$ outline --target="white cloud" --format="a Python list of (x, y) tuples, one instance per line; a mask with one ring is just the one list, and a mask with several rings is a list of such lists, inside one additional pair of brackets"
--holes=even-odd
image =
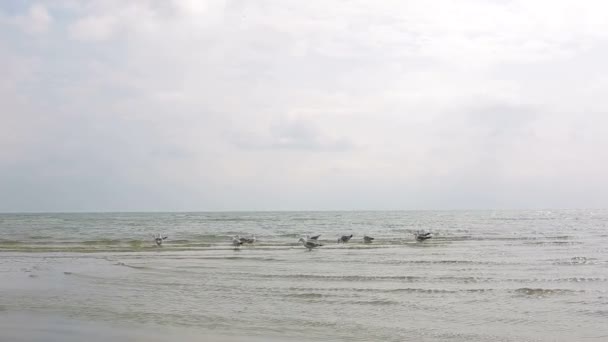
[(8, 20), (25, 32), (29, 34), (42, 34), (48, 32), (53, 22), (53, 19), (45, 6), (39, 3), (31, 4), (24, 15), (18, 15)]
[(73, 38), (81, 40), (92, 40), (96, 41), (110, 39), (118, 30), (118, 18), (111, 16), (91, 16), (80, 19), (70, 27), (70, 32)]
[(156, 9), (150, 6), (147, 1), (141, 1), (125, 3), (126, 2), (104, 1), (100, 2), (96, 1), (92, 1), (78, 11), (81, 17), (68, 25), (68, 30), (71, 38), (83, 41), (103, 41), (113, 39), (120, 39), (132, 35), (157, 31), (163, 23), (157, 15)]

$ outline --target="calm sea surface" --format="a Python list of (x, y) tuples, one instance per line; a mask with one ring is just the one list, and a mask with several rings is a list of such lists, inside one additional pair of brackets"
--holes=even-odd
[[(25, 214), (0, 214), (0, 341), (180, 341), (597, 341), (608, 341), (608, 210), (560, 210), (556, 211), (354, 212), (169, 213)], [(324, 246), (310, 252), (296, 242), (303, 234), (320, 234)], [(257, 243), (236, 250), (231, 246), (231, 235), (257, 236)], [(416, 243), (412, 233), (417, 230), (433, 231), (434, 239)], [(161, 248), (154, 246), (152, 234), (165, 233), (169, 237)], [(349, 244), (336, 244), (336, 240), (342, 234), (355, 235)], [(373, 244), (363, 244), (363, 234), (377, 238)]]

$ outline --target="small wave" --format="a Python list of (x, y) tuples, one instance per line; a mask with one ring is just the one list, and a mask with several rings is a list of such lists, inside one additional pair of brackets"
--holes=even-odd
[[(332, 305), (342, 305), (346, 304), (359, 305), (382, 306), (395, 305), (399, 305), (399, 302), (391, 300), (382, 299), (360, 300), (356, 300), (338, 299), (334, 298), (336, 297), (326, 298), (326, 296), (321, 295), (321, 297), (303, 297), (310, 300), (314, 302), (322, 303)], [(289, 295), (287, 296), (294, 297)]]
[(554, 265), (576, 265), (595, 264), (597, 260), (598, 259), (592, 258), (582, 257), (576, 256), (578, 257), (572, 257), (571, 259), (567, 260), (558, 260), (553, 262)]
[(608, 318), (608, 310), (605, 310), (599, 309), (597, 310), (582, 310), (581, 312), (586, 315), (589, 316), (605, 318)]
[(397, 305), (400, 303), (399, 302), (391, 300), (387, 300), (377, 299), (375, 300), (360, 300), (348, 302), (351, 304), (362, 305), (382, 306), (389, 305)]
[(346, 281), (353, 282), (362, 281), (360, 282), (369, 281), (383, 281), (390, 280), (394, 281), (411, 282), (418, 281), (424, 277), (410, 276), (371, 276), (349, 275), (340, 276), (326, 275), (304, 274), (252, 274), (249, 276), (264, 278), (278, 278), (301, 279), (310, 279), (330, 281)]
[(546, 238), (551, 239), (562, 239), (567, 240), (565, 239), (570, 239), (574, 238), (572, 236), (564, 235), (562, 236), (546, 236)]
[(441, 289), (415, 288), (407, 287), (409, 288), (390, 288), (386, 289), (370, 288), (352, 288), (346, 287), (324, 288), (314, 288), (292, 287), (287, 289), (291, 291), (309, 291), (338, 292), (353, 292), (371, 294), (417, 293), (426, 293), (430, 294), (435, 293), (459, 293), (463, 292), (472, 293), (470, 292), (477, 293), (490, 292), (497, 291), (494, 289), (486, 288), (464, 289), (455, 290)]
[[(243, 256), (203, 256), (201, 257), (196, 257), (196, 259), (205, 260), (232, 260), (255, 261), (271, 261), (269, 262), (276, 261), (285, 261), (282, 259), (275, 258), (269, 257), (265, 257)], [(190, 257), (186, 258), (184, 259), (193, 259)], [(175, 259), (181, 259), (179, 258), (172, 258)]]
[(16, 240), (2, 239), (0, 237), (0, 246), (6, 246), (19, 245), (23, 245), (24, 243), (24, 242)]
[[(608, 278), (596, 277), (571, 277), (567, 278), (514, 278), (494, 279), (488, 278), (487, 282), (500, 282), (523, 283), (558, 283), (581, 282), (607, 282)], [(480, 282), (486, 282), (485, 280), (480, 280)]]
[(486, 288), (464, 289), (453, 290), (437, 288), (396, 288), (394, 289), (347, 289), (350, 291), (360, 292), (383, 293), (410, 293), (433, 294), (443, 294), (466, 293), (480, 293), (497, 291), (494, 289)]
[(36, 240), (48, 240), (53, 238), (50, 236), (44, 236), (32, 235), (34, 236), (29, 236), (29, 239)]
[(468, 277), (446, 276), (442, 276), (437, 278), (437, 280), (442, 281), (454, 282), (459, 283), (486, 283), (496, 281), (501, 281), (497, 279), (488, 278), (474, 277)]
[(583, 244), (582, 242), (570, 241), (533, 241), (529, 242), (525, 242), (525, 244), (530, 245), (578, 245)]
[(246, 222), (250, 221), (251, 222), (255, 222), (263, 220), (269, 220), (266, 218), (259, 218), (239, 217), (208, 217), (204, 219), (204, 221), (217, 222)]
[(303, 234), (295, 233), (282, 233), (277, 235), (278, 237), (285, 238), (298, 239), (298, 238), (303, 236)]
[(406, 293), (423, 293), (427, 294), (448, 293), (455, 293), (459, 292), (458, 290), (436, 289), (414, 288), (401, 288), (399, 289), (391, 289), (386, 291), (386, 292), (399, 293), (403, 292)]
[(128, 241), (126, 241), (115, 239), (102, 239), (98, 240), (89, 240), (83, 241), (76, 244), (80, 244), (94, 246), (98, 245), (105, 246), (119, 245), (124, 243)]
[(491, 219), (489, 220), (502, 221), (527, 221), (546, 220), (554, 220), (554, 218), (550, 217), (493, 217), (488, 219)]
[(553, 295), (566, 294), (570, 294), (578, 292), (585, 292), (583, 291), (578, 291), (566, 289), (558, 289), (536, 288), (529, 288), (519, 288), (513, 291), (516, 293), (522, 295), (534, 297), (544, 297)]
[(324, 221), (325, 219), (315, 217), (311, 216), (312, 217), (293, 217), (288, 220), (292, 221)]
[(167, 243), (176, 244), (204, 243), (210, 243), (225, 242), (229, 243), (234, 235), (243, 234), (236, 232), (229, 232), (225, 234), (188, 234), (187, 236), (176, 239), (169, 237), (169, 240), (167, 240)]
[(376, 263), (387, 264), (397, 264), (395, 265), (407, 264), (430, 265), (430, 264), (451, 265), (506, 265), (509, 263), (501, 262), (486, 261), (464, 260), (394, 260), (392, 261), (381, 261)]
[(538, 281), (559, 282), (604, 282), (608, 281), (608, 278), (592, 277), (572, 277), (568, 278), (561, 278), (545, 280), (536, 280)]
[(293, 294), (288, 294), (285, 296), (289, 297), (300, 298), (309, 299), (320, 298), (324, 297), (324, 295), (319, 293), (297, 293)]
[(461, 291), (472, 293), (477, 293), (494, 292), (495, 290), (496, 289), (491, 289), (482, 288), (478, 289), (466, 289)]
[(102, 276), (90, 274), (86, 274), (73, 272), (63, 272), (64, 275), (77, 278), (92, 280), (96, 282), (103, 282), (108, 280), (107, 278)]
[(113, 265), (119, 266), (122, 266), (135, 269), (149, 269), (149, 267), (143, 266), (136, 266), (127, 264), (123, 262), (119, 262)]
[(165, 244), (189, 244), (193, 242), (192, 240), (184, 239), (179, 239), (175, 240), (171, 239), (173, 240), (167, 240), (167, 243)]

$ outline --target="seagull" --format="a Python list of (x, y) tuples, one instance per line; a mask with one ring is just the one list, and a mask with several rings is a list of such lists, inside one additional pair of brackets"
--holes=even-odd
[(321, 235), (320, 234), (318, 235), (311, 236), (307, 235), (305, 236), (306, 238), (306, 240), (313, 240), (317, 241)]
[(242, 245), (244, 243), (239, 239), (238, 235), (232, 238), (232, 243), (235, 248), (236, 249)]
[(341, 236), (343, 237), (338, 238), (337, 242), (340, 243), (346, 243), (353, 237), (352, 233), (350, 236), (346, 235)]
[(256, 242), (256, 238), (254, 234), (251, 238), (241, 237), (240, 238), (237, 234), (237, 237), (240, 241), (241, 243), (254, 244), (252, 243)]
[(312, 240), (305, 240), (304, 238), (300, 238), (298, 242), (301, 242), (305, 248), (306, 247), (309, 251), (312, 251), (312, 249), (318, 247), (323, 246), (323, 245), (316, 241)]
[(369, 243), (373, 242), (374, 238), (366, 235), (363, 237), (364, 243)]
[(432, 233), (428, 232), (418, 232), (414, 234), (417, 241), (423, 241), (429, 239), (433, 237)]
[(167, 239), (168, 236), (163, 236), (160, 234), (156, 234), (158, 235), (154, 235), (154, 240), (157, 246), (162, 246), (163, 240)]

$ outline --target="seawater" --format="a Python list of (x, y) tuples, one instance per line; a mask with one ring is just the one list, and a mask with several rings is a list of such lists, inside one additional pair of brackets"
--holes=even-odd
[[(544, 210), (538, 211), (302, 212), (9, 214), (0, 214), (0, 341), (124, 341), (169, 341), (173, 340), (248, 341), (608, 341), (608, 210)], [(322, 247), (309, 252), (296, 241), (305, 234), (321, 234)], [(235, 250), (230, 243), (232, 235), (257, 236), (257, 243)], [(415, 241), (413, 233), (418, 230), (432, 231), (435, 237), (423, 242)], [(161, 248), (154, 245), (153, 235), (161, 232), (169, 236)], [(342, 234), (355, 235), (347, 245), (335, 243)], [(362, 243), (364, 233), (376, 238), (372, 244)]]

